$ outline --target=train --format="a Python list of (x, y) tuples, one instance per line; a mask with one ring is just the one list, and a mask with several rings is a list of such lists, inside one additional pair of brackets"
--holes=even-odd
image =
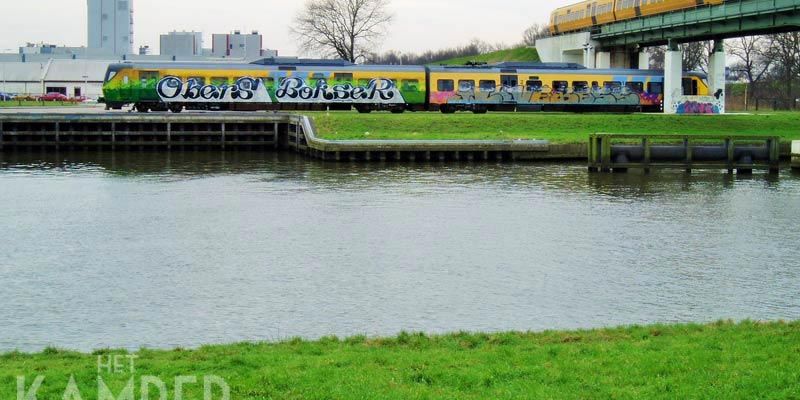
[(606, 24), (646, 16), (656, 15), (684, 9), (700, 7), (706, 5), (720, 5), (726, 0), (589, 0), (556, 9), (551, 15), (549, 29), (551, 34), (559, 34), (590, 29)]
[[(488, 65), (433, 66), (359, 65), (339, 60), (272, 59), (243, 63), (204, 62), (200, 63), (167, 62), (163, 63), (126, 62), (109, 65), (104, 81), (102, 100), (108, 109), (121, 109), (129, 105), (139, 112), (166, 111), (178, 113), (184, 110), (221, 110), (244, 111), (267, 110), (356, 110), (362, 113), (381, 111), (400, 113), (407, 111), (439, 111), (443, 113), (505, 111), (659, 111), (663, 108), (664, 76), (662, 71), (623, 69), (589, 69), (573, 63), (523, 63), (507, 62)], [(708, 95), (707, 77), (700, 73), (686, 72), (683, 78), (683, 95)]]

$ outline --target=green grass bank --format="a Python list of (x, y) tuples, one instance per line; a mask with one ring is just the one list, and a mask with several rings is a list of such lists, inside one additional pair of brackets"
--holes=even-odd
[(510, 61), (525, 62), (539, 62), (540, 58), (537, 49), (530, 47), (518, 47), (510, 49), (502, 50), (473, 56), (469, 56), (451, 59), (434, 63), (434, 65), (464, 65), (469, 62), (497, 63)]
[[(565, 332), (431, 335), (407, 334), (385, 339), (352, 338), (346, 339), (328, 338), (312, 342), (297, 340), (271, 344), (242, 344), (203, 347), (196, 350), (153, 351), (145, 349), (136, 353), (134, 378), (137, 389), (142, 376), (155, 376), (165, 382), (171, 399), (175, 376), (198, 375), (199, 384), (189, 385), (183, 399), (202, 399), (202, 375), (218, 375), (230, 386), (232, 400), (291, 399), (771, 399), (800, 399), (800, 323), (721, 322), (707, 325), (665, 325)], [(89, 355), (49, 349), (39, 354), (10, 353), (0, 356), (0, 399), (16, 399), (17, 376), (26, 376), (28, 388), (37, 374), (46, 376), (39, 392), (39, 399), (61, 399), (70, 376), (74, 376), (84, 400), (97, 399), (97, 356), (120, 352), (104, 351)], [(104, 372), (100, 375), (116, 396), (132, 374), (111, 374)]]
[(686, 116), (655, 114), (587, 114), (559, 113), (490, 113), (483, 115), (464, 113), (449, 115), (437, 113), (414, 113), (394, 114), (384, 113), (362, 114), (347, 112), (332, 112), (328, 113), (310, 113), (316, 124), (319, 138), (335, 140), (368, 139), (418, 140), (465, 139), (498, 140), (521, 139), (538, 139), (549, 140), (554, 143), (584, 143), (588, 141), (588, 136), (593, 133), (713, 134), (776, 135), (787, 141), (800, 139), (800, 113), (790, 112), (744, 115)]

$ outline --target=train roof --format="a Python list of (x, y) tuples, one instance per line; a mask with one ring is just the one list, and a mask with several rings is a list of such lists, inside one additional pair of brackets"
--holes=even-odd
[[(355, 69), (362, 71), (389, 71), (422, 72), (427, 68), (433, 72), (448, 72), (471, 73), (479, 72), (519, 74), (556, 74), (570, 72), (591, 75), (618, 75), (641, 76), (664, 75), (663, 70), (615, 69), (588, 69), (582, 65), (574, 63), (542, 63), (506, 62), (491, 64), (446, 65), (428, 67), (415, 65), (357, 65), (344, 60), (333, 60), (282, 58), (266, 58), (248, 63), (244, 62), (135, 62), (131, 61), (109, 65), (109, 70), (116, 71), (127, 68), (146, 69), (174, 68), (222, 70), (249, 70), (261, 68), (284, 70), (317, 70), (321, 68), (330, 71), (351, 71)], [(699, 72), (683, 72), (689, 76), (707, 78), (706, 74)]]

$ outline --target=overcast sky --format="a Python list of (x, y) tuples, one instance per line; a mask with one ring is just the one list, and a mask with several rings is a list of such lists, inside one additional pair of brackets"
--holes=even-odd
[[(395, 49), (407, 52), (449, 47), (467, 43), (474, 37), (488, 42), (512, 44), (520, 41), (525, 28), (536, 22), (545, 23), (551, 10), (560, 6), (573, 3), (577, 0), (504, 0), (498, 1), (476, 0), (391, 0), (395, 19), (385, 40), (379, 50)], [(278, 49), (281, 55), (296, 55), (297, 49), (288, 33), (290, 21), (302, 6), (303, 0), (132, 0), (135, 14), (135, 46), (149, 45), (157, 52), (160, 34), (173, 30), (189, 30), (202, 31), (206, 39), (205, 47), (210, 47), (210, 33), (226, 33), (236, 29), (246, 31), (257, 30), (264, 34), (264, 47)], [(14, 52), (26, 42), (43, 42), (60, 45), (81, 46), (86, 44), (86, 0), (2, 0), (2, 23), (0, 27), (0, 52)]]

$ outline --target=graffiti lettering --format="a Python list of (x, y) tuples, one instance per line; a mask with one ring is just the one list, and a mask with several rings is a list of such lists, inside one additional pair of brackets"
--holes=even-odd
[(210, 85), (204, 85), (192, 78), (186, 82), (177, 77), (170, 76), (162, 79), (157, 85), (157, 92), (162, 101), (167, 102), (242, 102), (246, 101), (265, 102), (272, 102), (261, 79), (247, 77), (239, 78), (234, 84)]
[(314, 87), (308, 86), (304, 80), (300, 78), (293, 77), (284, 79), (275, 94), (278, 102), (298, 102), (321, 103), (335, 102), (352, 103), (374, 103), (397, 104), (405, 102), (401, 94), (391, 80), (380, 78), (371, 80), (366, 87), (358, 87), (348, 83), (331, 86), (324, 80), (319, 80)]

